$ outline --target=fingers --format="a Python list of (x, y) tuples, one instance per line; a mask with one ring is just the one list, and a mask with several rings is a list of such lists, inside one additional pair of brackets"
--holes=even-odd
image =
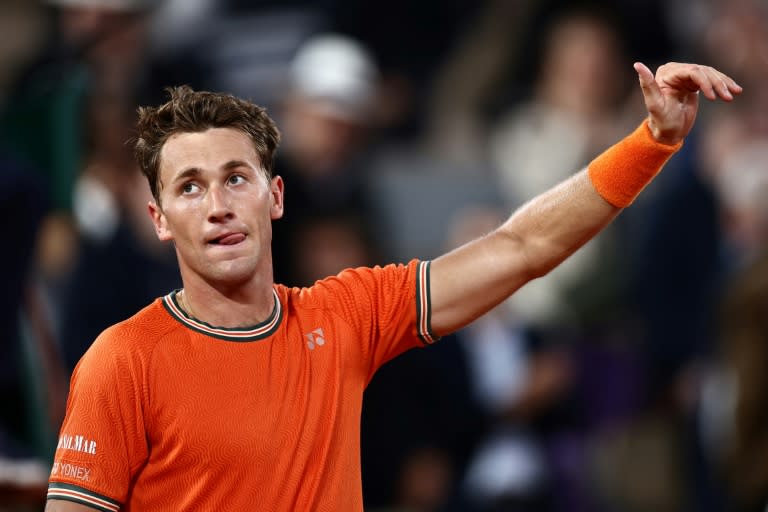
[(707, 99), (712, 100), (716, 100), (719, 96), (726, 100), (730, 101), (734, 98), (725, 86), (724, 88), (724, 83), (718, 72), (714, 68), (696, 65), (692, 70), (690, 78), (696, 84)]
[(656, 74), (656, 81), (681, 93), (700, 91), (707, 98), (711, 100), (722, 99), (726, 101), (732, 101), (734, 97), (742, 92), (742, 88), (730, 77), (712, 67), (694, 64), (669, 63), (660, 67)]
[(734, 97), (742, 92), (742, 88), (732, 79), (723, 73), (711, 67), (705, 66), (697, 66), (703, 76), (703, 81), (702, 90), (708, 99), (713, 100), (720, 98), (726, 101), (732, 101)]
[(656, 111), (663, 103), (663, 97), (659, 85), (656, 81), (653, 74), (649, 68), (640, 62), (635, 62), (633, 66), (637, 73), (641, 89), (643, 93), (645, 103), (648, 110), (650, 112)]
[(711, 100), (714, 100), (718, 97), (714, 86), (716, 82), (719, 82), (719, 77), (715, 77), (711, 72), (713, 68), (707, 68), (703, 66), (693, 65), (689, 75), (689, 79), (695, 86), (699, 90), (703, 93), (705, 97)]
[(718, 92), (719, 96), (727, 101), (731, 101), (734, 97), (742, 92), (743, 88), (739, 85), (731, 78), (723, 73), (710, 68), (716, 75), (718, 80), (715, 84), (715, 88)]

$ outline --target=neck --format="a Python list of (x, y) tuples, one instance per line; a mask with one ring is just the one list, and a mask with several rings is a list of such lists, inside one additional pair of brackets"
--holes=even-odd
[(272, 314), (274, 307), (273, 288), (271, 280), (235, 287), (217, 286), (206, 283), (197, 283), (184, 280), (184, 287), (179, 300), (188, 315), (213, 326), (229, 328), (251, 327), (264, 321)]

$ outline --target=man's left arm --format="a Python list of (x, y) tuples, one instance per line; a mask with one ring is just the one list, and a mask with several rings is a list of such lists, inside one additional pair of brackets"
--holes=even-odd
[(653, 177), (690, 131), (697, 113), (699, 90), (710, 100), (720, 99), (731, 101), (742, 89), (732, 79), (710, 67), (693, 64), (670, 63), (660, 67), (655, 75), (643, 64), (635, 63), (649, 118), (636, 132), (601, 155), (589, 167), (533, 199), (518, 210), (501, 226), (489, 234), (435, 259), (431, 265), (431, 328), (436, 335), (443, 335), (461, 328), (497, 305), (530, 280), (545, 275), (598, 233), (618, 215)]

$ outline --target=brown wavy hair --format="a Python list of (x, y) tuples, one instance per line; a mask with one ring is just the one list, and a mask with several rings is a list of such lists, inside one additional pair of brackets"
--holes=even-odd
[(265, 109), (255, 104), (232, 95), (205, 91), (196, 91), (188, 86), (179, 86), (166, 89), (171, 99), (158, 107), (139, 107), (138, 112), (137, 133), (133, 141), (135, 158), (148, 181), (153, 196), (159, 205), (161, 184), (159, 176), (160, 154), (163, 146), (169, 137), (177, 133), (202, 132), (210, 128), (232, 128), (240, 130), (250, 137), (267, 177), (271, 179), (274, 165), (274, 156), (280, 141), (280, 134), (274, 122), (267, 114)]

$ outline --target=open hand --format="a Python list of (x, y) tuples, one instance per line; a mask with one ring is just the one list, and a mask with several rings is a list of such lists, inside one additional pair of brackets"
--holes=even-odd
[(654, 137), (657, 141), (668, 144), (675, 144), (684, 138), (691, 130), (698, 110), (698, 98), (700, 90), (710, 100), (721, 99), (725, 101), (732, 101), (734, 97), (742, 92), (742, 88), (731, 78), (712, 67), (687, 63), (668, 63), (659, 67), (654, 75), (649, 68), (640, 62), (636, 62), (633, 67), (637, 71), (646, 107), (649, 113), (649, 126)]

